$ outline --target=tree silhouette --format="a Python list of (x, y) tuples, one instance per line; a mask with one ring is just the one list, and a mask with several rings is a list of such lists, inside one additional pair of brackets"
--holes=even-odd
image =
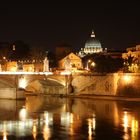
[(131, 72), (129, 69), (130, 66), (133, 66), (131, 65), (137, 61), (137, 59), (135, 57), (130, 54), (127, 58), (127, 59), (124, 60), (124, 72)]
[(94, 62), (95, 63), (95, 67), (92, 67), (92, 64), (91, 67), (88, 68), (92, 69), (90, 70), (94, 72), (105, 73), (111, 73), (116, 72), (122, 68), (123, 68), (123, 59), (121, 58), (113, 58), (109, 55), (97, 54), (93, 54), (95, 55), (90, 55), (85, 57), (83, 60), (85, 63), (86, 65), (88, 61), (90, 58), (91, 62)]

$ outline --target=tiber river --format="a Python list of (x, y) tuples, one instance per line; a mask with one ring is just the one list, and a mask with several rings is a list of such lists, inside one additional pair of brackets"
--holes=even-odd
[(0, 139), (5, 140), (49, 140), (47, 139), (54, 140), (114, 140), (140, 140), (140, 102), (113, 101), (104, 100), (82, 99), (78, 98), (72, 99), (55, 97), (41, 96), (30, 96), (23, 100), (17, 100), (19, 101), (11, 100), (0, 100)]

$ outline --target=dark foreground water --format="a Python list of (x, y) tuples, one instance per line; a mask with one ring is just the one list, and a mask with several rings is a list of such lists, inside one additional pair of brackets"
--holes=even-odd
[(128, 102), (124, 101), (124, 102), (102, 100), (84, 99), (74, 99), (51, 97), (39, 97), (35, 96), (33, 97), (29, 96), (25, 101), (4, 100), (0, 100), (0, 139), (5, 140), (15, 140), (13, 139), (22, 140), (49, 140), (47, 139), (56, 140), (62, 139), (71, 140), (131, 140), (140, 140), (140, 102)]

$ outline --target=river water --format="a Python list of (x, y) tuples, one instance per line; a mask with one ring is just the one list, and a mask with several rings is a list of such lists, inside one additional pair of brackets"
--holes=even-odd
[(0, 139), (5, 140), (12, 140), (16, 139), (21, 140), (49, 140), (47, 139), (54, 140), (99, 140), (140, 140), (140, 102), (113, 101), (103, 100), (84, 99), (76, 98), (75, 99), (71, 98), (65, 98), (44, 96), (30, 96), (23, 100), (16, 101), (14, 100), (0, 100)]

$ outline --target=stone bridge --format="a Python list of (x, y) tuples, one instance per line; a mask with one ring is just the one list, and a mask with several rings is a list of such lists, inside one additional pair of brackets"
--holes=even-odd
[(66, 85), (66, 82), (70, 82), (70, 81), (69, 77), (71, 76), (65, 75), (66, 76), (62, 75), (44, 75), (46, 74), (38, 75), (32, 75), (26, 74), (28, 75), (24, 74), (26, 75), (23, 74), (19, 75), (11, 75), (13, 74), (9, 75), (11, 74), (5, 75), (1, 75), (0, 73), (0, 88), (4, 86), (5, 88), (5, 86), (7, 87), (11, 86), (10, 87), (20, 86), (19, 84), (20, 80), (25, 79), (26, 81), (26, 85), (28, 85), (32, 82), (37, 80), (50, 81), (54, 81), (54, 82), (64, 86)]
[(15, 75), (5, 74), (0, 74), (0, 98), (4, 98), (8, 96), (11, 98), (13, 97), (17, 98), (17, 91), (22, 91), (19, 89), (24, 89), (29, 94), (67, 94), (71, 93), (78, 94), (84, 94), (105, 95), (109, 95), (114, 96), (118, 95), (125, 96), (132, 96), (137, 95), (135, 96), (140, 96), (140, 85), (139, 87), (140, 79), (140, 74), (133, 74), (123, 73), (121, 74), (117, 73), (113, 73), (115, 74), (95, 75), (55, 75), (35, 74), (19, 74)]
[(70, 86), (71, 80), (70, 76), (66, 75), (54, 75), (36, 74), (0, 74), (0, 90), (0, 94), (2, 94), (1, 92), (10, 91), (14, 90), (12, 91), (14, 92), (15, 90), (19, 91), (19, 89), (24, 89), (31, 94), (32, 93), (39, 94), (43, 93), (50, 94), (66, 94), (70, 92)]

